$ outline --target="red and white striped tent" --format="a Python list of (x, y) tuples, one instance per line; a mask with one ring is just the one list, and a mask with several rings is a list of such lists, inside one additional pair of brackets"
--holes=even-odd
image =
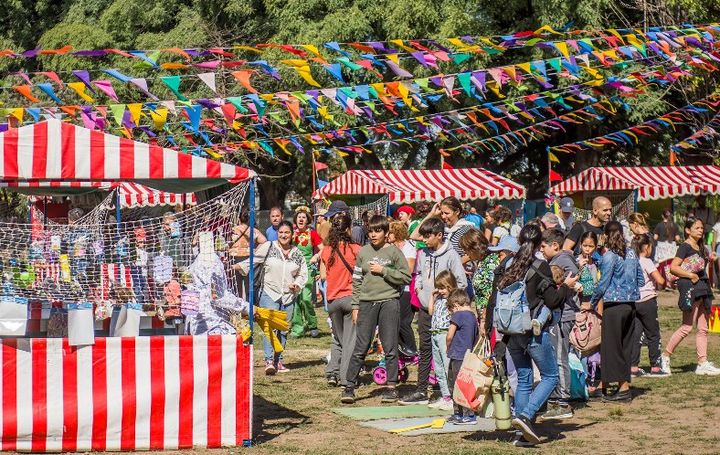
[[(0, 445), (4, 451), (56, 452), (60, 451), (177, 449), (181, 448), (233, 446), (243, 444), (252, 435), (252, 346), (244, 345), (238, 336), (188, 337), (131, 337), (98, 339), (94, 346), (70, 347), (66, 339), (2, 339), (0, 343), (3, 370), (0, 380)], [(106, 183), (116, 186), (129, 181), (167, 192), (194, 192), (229, 182), (239, 182), (255, 176), (247, 169), (87, 129), (57, 120), (49, 120), (0, 133), (0, 180), (8, 187), (33, 194), (68, 194), (68, 190), (91, 191)]]
[(483, 199), (521, 199), (525, 197), (525, 187), (497, 174), (481, 168), (463, 169), (415, 170), (350, 170), (318, 190), (312, 195), (316, 199), (323, 199), (338, 196), (381, 194), (388, 194), (390, 204), (411, 203), (421, 201), (438, 201), (451, 196), (462, 200)]
[(560, 197), (583, 191), (637, 191), (639, 201), (653, 200), (720, 192), (720, 166), (710, 165), (700, 165), (696, 166), (662, 166), (640, 167), (594, 167), (586, 170), (557, 184), (550, 189), (551, 193)]
[(7, 181), (22, 181), (31, 182), (45, 180), (64, 182), (115, 182), (130, 181), (142, 184), (158, 190), (172, 192), (194, 192), (229, 182), (239, 182), (254, 176), (254, 172), (248, 169), (175, 151), (155, 145), (139, 142), (52, 119), (0, 133), (0, 179)]

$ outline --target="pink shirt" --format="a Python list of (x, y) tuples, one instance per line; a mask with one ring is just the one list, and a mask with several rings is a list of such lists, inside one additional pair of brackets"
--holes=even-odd
[(658, 271), (653, 261), (649, 258), (645, 257), (640, 257), (639, 261), (643, 274), (646, 283), (639, 289), (640, 294), (640, 298), (639, 302), (643, 302), (655, 297), (657, 297), (657, 291), (654, 282), (650, 276), (653, 272)]

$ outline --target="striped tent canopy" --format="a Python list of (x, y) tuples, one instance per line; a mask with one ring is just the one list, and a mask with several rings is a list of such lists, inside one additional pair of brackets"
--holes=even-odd
[(691, 195), (714, 193), (720, 192), (720, 167), (713, 165), (700, 165), (696, 166), (665, 166), (643, 167), (593, 167), (557, 184), (550, 189), (551, 193), (559, 197), (582, 191), (626, 191), (638, 190), (638, 201), (663, 199)]
[(422, 201), (439, 201), (446, 197), (453, 196), (461, 200), (484, 199), (520, 199), (525, 197), (525, 187), (497, 174), (481, 168), (463, 169), (415, 170), (350, 170), (317, 191), (312, 195), (316, 199), (332, 198), (338, 196), (381, 194), (388, 194), (390, 204), (412, 203)]
[(80, 194), (100, 190), (109, 191), (116, 188), (120, 191), (121, 208), (150, 207), (167, 205), (171, 206), (183, 204), (190, 205), (197, 205), (197, 199), (194, 193), (173, 193), (160, 191), (137, 183), (125, 182), (69, 182), (47, 181), (19, 182), (6, 182), (0, 182), (0, 188), (11, 188), (25, 193), (38, 195), (51, 193), (58, 194), (64, 192), (68, 194)]
[(158, 190), (172, 192), (193, 192), (220, 185), (226, 182), (239, 182), (255, 176), (254, 172), (248, 169), (179, 152), (155, 145), (139, 142), (52, 119), (0, 133), (0, 180), (15, 182), (53, 181), (74, 183), (87, 182), (136, 182)]

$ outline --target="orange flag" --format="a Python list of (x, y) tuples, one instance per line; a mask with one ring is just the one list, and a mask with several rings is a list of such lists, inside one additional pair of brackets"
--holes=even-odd
[(14, 90), (22, 95), (32, 102), (35, 103), (39, 102), (40, 100), (34, 96), (32, 94), (31, 90), (31, 86), (26, 84), (27, 85), (19, 85), (11, 87), (14, 89)]
[(240, 83), (242, 86), (252, 93), (259, 93), (255, 88), (251, 86), (250, 81), (250, 76), (255, 72), (252, 70), (239, 70), (231, 73)]

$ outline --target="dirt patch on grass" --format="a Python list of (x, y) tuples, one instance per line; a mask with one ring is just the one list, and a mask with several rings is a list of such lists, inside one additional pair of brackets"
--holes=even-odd
[[(498, 454), (523, 452), (509, 445), (512, 435), (505, 432), (452, 434), (412, 437), (404, 437), (362, 427), (350, 419), (332, 413), (329, 409), (340, 406), (340, 389), (327, 387), (324, 379), (325, 357), (330, 340), (328, 335), (317, 339), (290, 340), (285, 357), (291, 373), (269, 377), (263, 375), (261, 341), (256, 344), (255, 405), (256, 453), (305, 453), (310, 454), (351, 453), (475, 453)], [(579, 450), (594, 454), (619, 453), (717, 453), (720, 440), (712, 424), (720, 419), (720, 378), (700, 377), (694, 374), (695, 359), (694, 334), (690, 334), (673, 357), (673, 376), (666, 378), (640, 378), (632, 382), (635, 398), (631, 404), (623, 405), (592, 403), (577, 407), (575, 417), (558, 423), (539, 424), (537, 429), (548, 438), (534, 453), (566, 453)], [(660, 298), (663, 344), (680, 322), (676, 294), (663, 293)], [(359, 402), (353, 406), (380, 406), (381, 387), (366, 384), (358, 390)], [(709, 355), (711, 360), (720, 360), (719, 336), (711, 333)], [(411, 367), (411, 382), (401, 386), (400, 394), (413, 390), (416, 370)], [(641, 366), (648, 366), (646, 349)]]

